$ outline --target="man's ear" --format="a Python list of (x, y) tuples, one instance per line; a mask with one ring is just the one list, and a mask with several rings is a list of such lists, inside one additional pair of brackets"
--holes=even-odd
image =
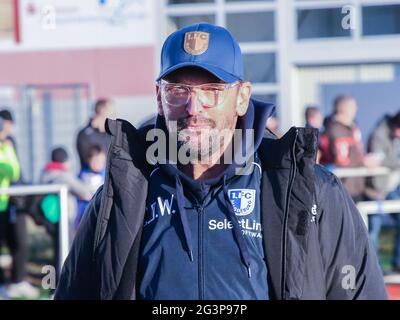
[(241, 84), (238, 94), (236, 110), (238, 115), (239, 116), (243, 116), (247, 111), (251, 94), (251, 86), (250, 82), (245, 82)]
[(156, 87), (156, 91), (157, 105), (157, 110), (159, 115), (163, 116), (164, 114), (162, 106), (161, 94), (160, 90), (160, 87), (157, 83)]

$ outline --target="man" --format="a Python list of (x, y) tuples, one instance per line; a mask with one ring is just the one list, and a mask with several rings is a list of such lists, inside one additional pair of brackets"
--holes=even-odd
[[(157, 80), (158, 119), (155, 126), (137, 130), (124, 120), (107, 121), (107, 129), (113, 140), (104, 184), (91, 201), (64, 266), (55, 299), (376, 299), (385, 298), (386, 294), (376, 256), (368, 241), (366, 229), (352, 201), (334, 176), (315, 164), (316, 131), (294, 127), (279, 141), (271, 135), (264, 136), (266, 119), (273, 113), (274, 106), (250, 99), (251, 84), (243, 80), (243, 61), (239, 46), (226, 29), (205, 22), (180, 29), (169, 36), (162, 47), (161, 72)], [(352, 274), (350, 286), (346, 284), (349, 269)], [(252, 148), (246, 141), (253, 135)], [(234, 161), (230, 161), (233, 146)], [(187, 155), (195, 155), (187, 162)]]
[[(37, 298), (39, 294), (38, 290), (31, 285), (24, 279), (26, 274), (25, 266), (28, 252), (26, 222), (24, 214), (17, 214), (17, 210), (15, 206), (10, 204), (10, 197), (4, 193), (0, 197), (0, 246), (5, 243), (9, 249), (12, 256), (11, 281), (6, 288), (5, 283), (5, 277), (2, 270), (0, 270), (0, 298)], [(5, 188), (9, 187), (11, 183), (19, 180), (20, 176), (20, 167), (13, 143), (9, 139), (10, 130), (7, 126), (3, 117), (5, 113), (4, 110), (0, 113), (0, 187)]]
[[(387, 167), (393, 170), (389, 175), (373, 177), (368, 180), (366, 193), (370, 200), (396, 200), (400, 199), (400, 112), (394, 115), (385, 115), (378, 123), (375, 129), (369, 138), (368, 150), (376, 155), (380, 160), (380, 165)], [(394, 252), (392, 262), (392, 270), (396, 272), (400, 272), (400, 213), (389, 216), (394, 220), (396, 229)], [(379, 235), (384, 218), (378, 214), (369, 217), (369, 233), (372, 241), (378, 253), (379, 251)]]
[[(365, 155), (362, 142), (361, 132), (354, 122), (357, 111), (357, 104), (354, 98), (350, 96), (338, 96), (334, 102), (334, 114), (325, 123), (325, 129), (320, 139), (319, 146), (321, 154), (320, 163), (325, 165), (344, 168), (368, 167), (374, 167), (378, 165), (378, 161), (373, 153)], [(365, 177), (352, 177), (342, 179), (344, 185), (346, 189), (350, 194), (354, 201), (359, 201), (363, 200), (365, 189)]]
[(87, 153), (91, 145), (100, 145), (105, 153), (107, 153), (110, 143), (110, 138), (105, 131), (105, 122), (107, 118), (114, 118), (114, 114), (115, 112), (114, 107), (111, 101), (107, 99), (100, 99), (96, 101), (94, 110), (95, 114), (93, 118), (91, 118), (87, 126), (82, 129), (78, 134), (77, 139), (77, 148), (82, 169), (86, 169), (88, 165), (85, 160), (87, 157)]
[(320, 130), (322, 126), (323, 122), (323, 118), (321, 113), (317, 106), (308, 106), (305, 111), (305, 119), (306, 123), (305, 127), (308, 128), (314, 128)]

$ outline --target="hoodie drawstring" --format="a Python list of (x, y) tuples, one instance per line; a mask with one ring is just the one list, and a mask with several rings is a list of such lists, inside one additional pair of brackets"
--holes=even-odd
[(183, 188), (180, 179), (178, 175), (176, 175), (175, 178), (176, 186), (177, 198), (177, 202), (179, 213), (180, 218), (183, 228), (184, 233), (186, 250), (189, 256), (190, 261), (192, 262), (194, 261), (193, 256), (192, 236), (187, 217), (186, 211), (184, 207), (184, 199)]
[[(239, 248), (242, 260), (246, 268), (249, 278), (251, 277), (250, 258), (249, 248), (242, 233), (237, 217), (235, 213), (231, 202), (229, 196), (226, 184), (226, 175), (223, 178), (223, 189), (224, 197), (229, 214), (229, 218), (233, 225), (233, 230), (235, 238)], [(189, 225), (186, 211), (184, 207), (184, 197), (182, 184), (180, 179), (178, 175), (175, 176), (177, 199), (177, 204), (179, 212), (179, 216), (183, 227), (185, 241), (184, 246), (189, 256), (190, 261), (194, 262), (193, 255), (192, 234)]]
[(242, 233), (237, 217), (234, 211), (233, 206), (230, 200), (226, 184), (226, 177), (224, 174), (223, 179), (223, 187), (224, 197), (229, 214), (229, 217), (233, 225), (233, 229), (234, 233), (240, 252), (243, 262), (244, 263), (248, 273), (248, 277), (251, 278), (250, 257), (249, 248)]

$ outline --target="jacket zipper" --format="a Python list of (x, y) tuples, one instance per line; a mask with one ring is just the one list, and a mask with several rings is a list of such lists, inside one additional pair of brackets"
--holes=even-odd
[(295, 159), (295, 147), (298, 134), (298, 130), (296, 127), (296, 132), (294, 141), (291, 152), (292, 152), (291, 156), (291, 160), (292, 164), (290, 174), (289, 183), (286, 196), (286, 203), (284, 215), (283, 229), (282, 246), (282, 267), (281, 290), (281, 299), (284, 300), (285, 298), (286, 273), (286, 253), (287, 231), (287, 226), (289, 210), (290, 200), (290, 195), (292, 188), (294, 180), (297, 167)]
[(199, 276), (198, 280), (199, 300), (204, 300), (204, 268), (203, 241), (203, 231), (204, 233), (203, 226), (204, 217), (203, 210), (204, 210), (202, 205), (196, 205), (196, 207), (198, 214), (199, 235), (198, 240), (198, 272)]

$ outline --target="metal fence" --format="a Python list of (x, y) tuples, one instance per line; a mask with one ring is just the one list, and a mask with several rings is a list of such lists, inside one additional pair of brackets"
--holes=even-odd
[[(385, 214), (400, 213), (400, 200), (383, 200), (379, 201), (361, 201), (356, 203), (358, 209), (365, 223), (368, 229), (368, 215), (375, 214)], [(362, 167), (357, 168), (335, 168), (333, 171), (334, 174), (340, 178), (363, 177), (368, 177), (389, 175), (397, 171), (394, 171), (386, 167), (368, 168)]]
[(49, 159), (51, 149), (56, 146), (64, 146), (70, 155), (73, 168), (78, 168), (78, 158), (76, 152), (76, 136), (78, 132), (87, 122), (89, 118), (92, 98), (91, 88), (88, 84), (80, 83), (72, 84), (46, 85), (27, 85), (19, 86), (11, 85), (0, 85), (0, 108), (7, 107), (14, 115), (15, 124), (14, 137), (16, 141), (18, 155), (22, 170), (23, 178), (25, 182), (35, 183), (39, 182), (40, 174), (43, 167)]
[(54, 184), (50, 185), (42, 185), (20, 186), (11, 186), (8, 188), (0, 188), (0, 194), (7, 194), (11, 196), (31, 195), (50, 194), (58, 194), (60, 202), (60, 209), (59, 232), (59, 236), (60, 256), (57, 267), (61, 270), (61, 268), (68, 254), (70, 246), (69, 239), (69, 234), (68, 207), (68, 189), (66, 185), (59, 185)]

